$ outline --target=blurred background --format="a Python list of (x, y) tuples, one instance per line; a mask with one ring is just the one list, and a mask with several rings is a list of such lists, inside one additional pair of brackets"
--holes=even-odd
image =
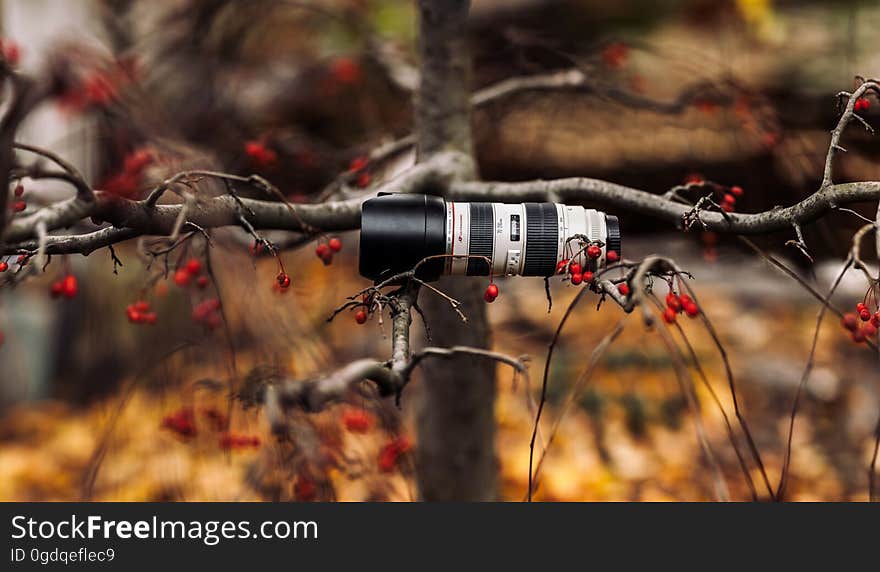
[[(388, 355), (387, 322), (358, 325), (348, 312), (327, 323), (329, 312), (369, 283), (357, 275), (357, 233), (340, 234), (343, 248), (327, 266), (315, 254), (313, 242), (280, 255), (294, 285), (283, 294), (273, 287), (277, 262), (253, 254), (248, 236), (234, 229), (216, 233), (209, 257), (199, 236), (165, 257), (148, 238), (116, 246), (119, 268), (107, 250), (53, 260), (45, 275), (16, 286), (0, 278), (0, 500), (409, 500), (415, 497), (410, 409), (420, 383), (410, 385), (400, 405), (363, 399), (295, 420), (298, 440), (274, 442), (252, 394), (268, 380), (312, 375), (360, 357)], [(196, 167), (263, 175), (297, 203), (360, 194), (413, 161), (407, 150), (378, 166), (359, 159), (406, 135), (412, 130), (415, 18), (411, 2), (400, 0), (1, 0), (4, 50), (14, 43), (21, 69), (33, 73), (60, 64), (70, 77), (69, 89), (29, 117), (18, 139), (54, 150), (78, 166), (95, 186), (133, 198), (177, 171)], [(587, 75), (586, 86), (579, 91), (522, 93), (476, 109), (473, 119), (480, 173), (484, 179), (512, 180), (580, 175), (601, 178), (658, 193), (696, 178), (744, 188), (737, 211), (756, 212), (799, 201), (818, 187), (839, 91), (855, 88), (855, 75), (875, 76), (880, 62), (872, 36), (880, 24), (880, 6), (870, 1), (672, 0), (657, 2), (580, 0), (474, 0), (469, 30), (476, 90), (506, 78), (578, 67)], [(572, 393), (593, 349), (623, 314), (589, 297), (563, 331), (550, 374), (546, 432), (572, 398), (542, 469), (537, 500), (701, 500), (714, 498), (713, 484), (667, 350), (657, 333), (631, 319), (585, 386)], [(791, 402), (807, 362), (819, 303), (734, 238), (678, 231), (648, 218), (620, 211), (626, 258), (670, 255), (686, 270), (730, 358), (743, 409), (772, 481), (778, 478), (784, 455)], [(832, 315), (822, 327), (814, 367), (796, 423), (788, 497), (794, 500), (865, 500), (880, 406), (877, 353), (853, 342)], [(550, 339), (576, 289), (552, 280), (553, 307), (548, 315), (543, 280), (503, 279), (500, 299), (489, 308), (496, 351), (530, 357), (530, 383), (499, 366), (498, 447), (502, 499), (525, 497), (533, 407)], [(786, 233), (756, 239), (821, 291), (828, 290), (861, 219), (849, 212), (836, 212), (803, 230), (814, 264), (785, 242), (796, 237)], [(720, 413), (700, 385), (702, 423), (734, 499), (750, 499)], [(845, 137), (836, 180), (879, 180), (880, 145), (855, 124)], [(706, 330), (691, 322), (683, 324), (709, 382), (732, 412), (723, 362)], [(210, 261), (211, 279), (202, 286), (176, 284), (174, 271), (192, 258)], [(48, 204), (73, 192), (46, 182), (23, 181), (29, 206)], [(866, 281), (853, 271), (846, 275), (834, 301), (848, 310), (865, 297)], [(129, 323), (126, 306), (145, 299), (157, 316), (155, 325)], [(69, 273), (77, 277), (79, 293), (72, 299), (50, 297), (51, 285)], [(223, 315), (212, 321), (193, 313), (215, 298), (223, 301)], [(875, 101), (864, 117), (877, 125), (880, 105)], [(853, 210), (873, 218), (877, 205), (858, 205)]]

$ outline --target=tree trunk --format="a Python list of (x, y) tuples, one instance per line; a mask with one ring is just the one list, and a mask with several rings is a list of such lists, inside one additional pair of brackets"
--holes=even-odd
[[(494, 446), (495, 363), (467, 356), (424, 365), (423, 383), (417, 416), (418, 441), (418, 479), (421, 498), (430, 501), (457, 500), (491, 500), (496, 499), (497, 465)], [(437, 152), (454, 151), (473, 157), (470, 123), (470, 58), (466, 43), (467, 0), (418, 0), (421, 83), (415, 104), (418, 161), (424, 161)], [(439, 346), (466, 345), (488, 349), (490, 342), (490, 334), (482, 295), (483, 281), (457, 277), (442, 280), (437, 286), (463, 303), (462, 310), (470, 321), (463, 324), (445, 301), (427, 291), (423, 291), (422, 304), (432, 336), (432, 344)], [(462, 179), (475, 178), (475, 168), (459, 174)]]

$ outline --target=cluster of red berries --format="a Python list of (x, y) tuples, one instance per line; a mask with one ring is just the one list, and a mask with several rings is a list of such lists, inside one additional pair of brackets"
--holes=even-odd
[(146, 169), (155, 161), (154, 151), (146, 147), (141, 147), (127, 154), (123, 161), (122, 169), (107, 178), (101, 185), (102, 189), (117, 196), (128, 198), (135, 196), (141, 188)]
[(488, 285), (486, 290), (484, 294), (484, 299), (487, 303), (491, 303), (495, 301), (500, 293), (497, 285), (493, 282)]
[(582, 268), (581, 264), (564, 259), (558, 262), (556, 271), (558, 275), (566, 272), (567, 267), (570, 281), (574, 285), (579, 285), (583, 283), (590, 283), (594, 280), (594, 275), (592, 271)]
[(880, 310), (876, 311), (872, 314), (870, 310), (865, 303), (860, 302), (856, 306), (856, 313), (848, 313), (843, 316), (842, 321), (842, 326), (851, 333), (852, 340), (856, 343), (862, 343), (869, 339), (875, 337), (880, 329)]
[(221, 302), (217, 297), (200, 302), (193, 310), (191, 316), (193, 322), (200, 324), (210, 330), (217, 329), (222, 323), (222, 317), (220, 314)]
[[(567, 259), (563, 259), (557, 263), (556, 274), (563, 274), (567, 272), (570, 281), (572, 285), (588, 284), (592, 283), (594, 279), (594, 273), (584, 267), (579, 263)], [(587, 257), (592, 260), (600, 258), (602, 254), (602, 248), (595, 244), (590, 244), (585, 250)], [(609, 264), (619, 261), (619, 254), (614, 250), (606, 252), (606, 260)]]
[(738, 186), (733, 186), (723, 193), (721, 201), (721, 208), (726, 212), (734, 212), (737, 198), (742, 196), (744, 192), (742, 188)]
[(138, 72), (136, 59), (121, 59), (115, 65), (93, 70), (85, 74), (67, 87), (58, 97), (57, 102), (62, 111), (70, 113), (78, 113), (89, 108), (103, 108), (119, 97), (119, 92), (134, 79)]
[(14, 195), (16, 199), (11, 203), (10, 207), (13, 212), (19, 213), (23, 211), (27, 208), (26, 200), (23, 200), (24, 191), (24, 187), (19, 183), (14, 190)]
[(666, 308), (663, 314), (663, 319), (667, 324), (671, 324), (675, 323), (677, 315), (683, 312), (690, 318), (696, 318), (699, 314), (699, 308), (690, 296), (686, 294), (676, 295), (671, 289), (666, 298)]
[(726, 187), (706, 180), (700, 173), (689, 173), (684, 180), (684, 184), (689, 185), (698, 185), (711, 187), (716, 194), (716, 198), (720, 197), (720, 205), (722, 210), (726, 212), (733, 212), (738, 198), (744, 195), (744, 190), (739, 186)]
[(870, 107), (870, 100), (866, 97), (861, 97), (856, 100), (853, 107), (854, 111), (867, 111)]
[(369, 431), (373, 424), (373, 418), (371, 414), (362, 408), (347, 407), (343, 411), (341, 418), (345, 429), (352, 433), (362, 434)]
[(78, 283), (76, 277), (71, 274), (67, 274), (61, 279), (52, 283), (50, 290), (51, 296), (54, 298), (64, 297), (70, 299), (74, 298), (78, 293)]
[(327, 266), (331, 264), (333, 259), (334, 254), (340, 252), (342, 248), (342, 241), (337, 237), (333, 237), (328, 240), (319, 242), (315, 249), (316, 256), (323, 261), (324, 265)]
[(251, 447), (255, 448), (260, 446), (261, 442), (260, 438), (257, 436), (251, 436), (233, 433), (231, 432), (227, 432), (220, 435), (219, 444), (222, 449), (229, 450)]
[(207, 276), (201, 276), (202, 270), (202, 263), (197, 259), (193, 258), (188, 260), (186, 264), (175, 271), (173, 279), (176, 285), (182, 288), (188, 287), (192, 282), (193, 278), (196, 278), (196, 284), (198, 288), (203, 289), (208, 286), (209, 280)]
[[(227, 450), (238, 449), (250, 447), (260, 447), (261, 441), (259, 437), (239, 434), (227, 431), (228, 421), (225, 415), (214, 408), (206, 408), (201, 412), (213, 430), (221, 432), (218, 443), (221, 448)], [(180, 437), (186, 439), (194, 437), (198, 434), (195, 411), (192, 407), (183, 407), (164, 417), (161, 424), (162, 428), (168, 429)]]
[(360, 188), (365, 188), (370, 185), (372, 178), (368, 170), (369, 164), (369, 158), (360, 155), (352, 160), (349, 167), (349, 174), (356, 175), (355, 182), (356, 186)]
[(135, 324), (142, 324), (155, 325), (157, 321), (157, 314), (151, 310), (150, 303), (144, 300), (139, 300), (131, 304), (126, 307), (126, 315), (130, 323)]
[(395, 469), (401, 456), (408, 452), (412, 449), (412, 443), (406, 436), (400, 436), (393, 439), (384, 445), (379, 454), (378, 463), (379, 469), (383, 472), (390, 472)]
[(250, 140), (245, 143), (244, 148), (245, 153), (253, 164), (254, 166), (263, 168), (274, 165), (277, 161), (278, 157), (277, 152), (270, 148), (264, 140)]

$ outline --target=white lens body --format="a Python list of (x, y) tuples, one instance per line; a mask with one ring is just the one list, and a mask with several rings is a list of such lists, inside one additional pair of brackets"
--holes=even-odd
[[(492, 273), (497, 276), (523, 274), (527, 254), (528, 228), (525, 204), (491, 203), (492, 220), (491, 231), (487, 226), (479, 232), (492, 233), (491, 263)], [(578, 206), (555, 204), (557, 226), (555, 230), (557, 246), (555, 263), (568, 259), (581, 250), (580, 240), (568, 240), (574, 235), (584, 235), (591, 241), (608, 242), (605, 214), (599, 211)], [(471, 245), (472, 234), (475, 230), (471, 218), (471, 203), (447, 202), (446, 217), (446, 253), (452, 255), (446, 264), (446, 274), (466, 275), (469, 261), (468, 255), (473, 256)], [(588, 260), (584, 252), (574, 260), (586, 268)], [(599, 266), (605, 265), (605, 250), (603, 246), (600, 258), (596, 261)], [(545, 227), (542, 232), (549, 232)]]

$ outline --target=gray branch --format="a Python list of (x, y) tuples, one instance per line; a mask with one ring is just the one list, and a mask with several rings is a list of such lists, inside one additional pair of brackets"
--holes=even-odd
[[(647, 215), (681, 227), (683, 219), (692, 207), (668, 200), (662, 196), (601, 180), (586, 178), (569, 178), (510, 183), (488, 182), (455, 182), (446, 195), (451, 199), (507, 202), (550, 201), (577, 204), (589, 203)], [(880, 182), (871, 181), (832, 185), (816, 192), (797, 204), (784, 208), (777, 208), (754, 214), (703, 211), (700, 216), (707, 230), (725, 233), (746, 234), (761, 234), (788, 229), (794, 224), (800, 225), (814, 221), (842, 204), (880, 200)]]

